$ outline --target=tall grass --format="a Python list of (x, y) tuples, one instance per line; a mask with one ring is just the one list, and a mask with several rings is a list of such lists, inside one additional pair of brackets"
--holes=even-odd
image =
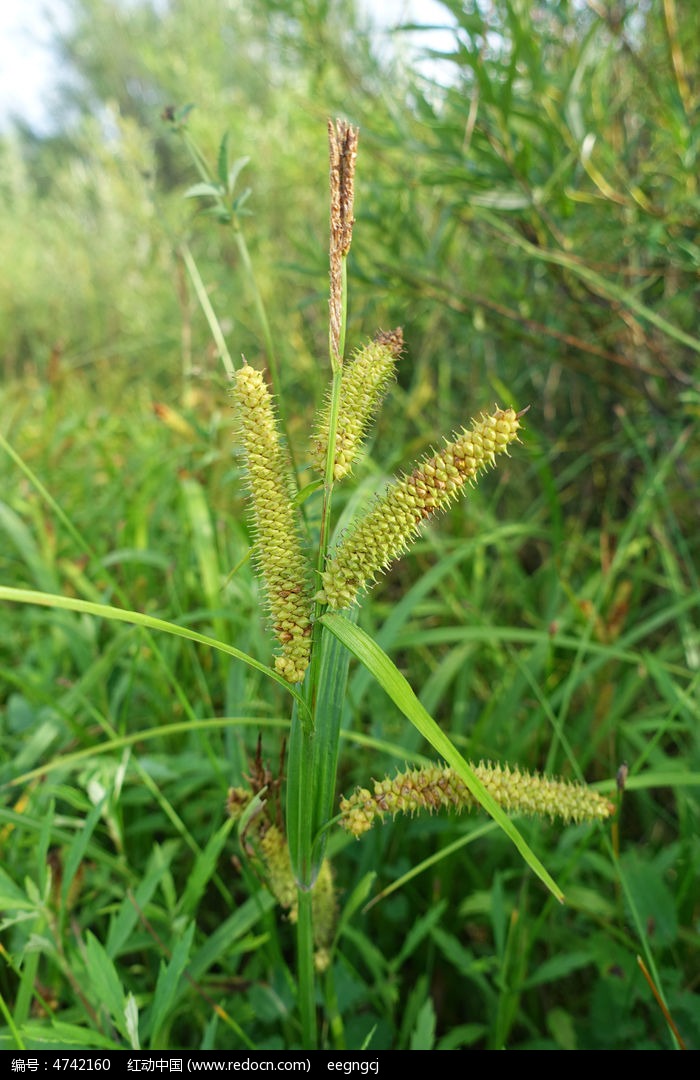
[[(461, 28), (468, 44), (450, 59), (464, 77), (436, 107), (432, 90), (378, 124), (366, 121), (348, 340), (403, 321), (410, 350), (352, 485), (337, 488), (335, 507), (349, 521), (365, 497), (450, 427), (498, 399), (530, 404), (522, 448), (423, 537), (362, 604), (355, 647), (368, 635), (392, 661), (465, 759), (508, 761), (609, 787), (623, 761), (629, 771), (615, 825), (560, 827), (523, 819), (517, 829), (567, 897), (556, 904), (490, 818), (475, 815), (398, 818), (356, 842), (336, 828), (327, 836), (339, 903), (332, 962), (317, 986), (320, 1044), (337, 1048), (668, 1048), (678, 1045), (638, 961), (639, 957), (687, 1046), (700, 1045), (697, 986), (698, 752), (697, 400), (693, 390), (692, 175), (693, 92), (672, 56), (690, 57), (686, 21), (674, 26), (654, 4), (644, 40), (582, 12), (585, 34), (556, 39), (526, 14), (495, 6), (513, 54), (484, 55), (474, 22)], [(226, 815), (227, 791), (257, 776), (280, 804), (281, 742), (289, 734), (290, 689), (273, 676), (261, 587), (253, 571), (243, 469), (232, 448), (233, 411), (212, 364), (182, 365), (175, 344), (197, 320), (186, 288), (163, 316), (160, 286), (115, 304), (118, 328), (157, 311), (160, 339), (149, 346), (157, 378), (137, 378), (120, 335), (85, 368), (72, 347), (42, 366), (52, 332), (51, 311), (29, 318), (57, 283), (21, 261), (12, 354), (36, 357), (34, 371), (9, 362), (0, 395), (0, 581), (1, 863), (3, 1047), (297, 1047), (302, 1043), (295, 929), (280, 912), (245, 827)], [(368, 668), (352, 661), (340, 716), (337, 795), (433, 755)], [(319, 378), (308, 357), (326, 331), (284, 305), (292, 267), (259, 281), (277, 342), (280, 326), (292, 328), (281, 352), (292, 447), (303, 448)], [(191, 255), (215, 308), (232, 295), (237, 322), (227, 342), (263, 342), (248, 275), (210, 272), (212, 254), (236, 250), (235, 242), (191, 230)], [(266, 222), (244, 222), (254, 264)], [(464, 140), (475, 79), (481, 95), (470, 142)], [(81, 311), (51, 307), (75, 334)], [(320, 257), (299, 293), (316, 296)], [(37, 337), (22, 347), (18, 326), (37, 325)], [(635, 183), (653, 200), (654, 213), (634, 200)], [(302, 205), (320, 200), (323, 168)], [(518, 190), (522, 205), (508, 209), (502, 198)], [(43, 243), (65, 264), (49, 231)], [(396, 163), (402, 184), (386, 183)]]

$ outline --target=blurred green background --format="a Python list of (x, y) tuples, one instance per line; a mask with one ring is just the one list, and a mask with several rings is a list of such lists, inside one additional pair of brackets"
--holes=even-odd
[[(232, 355), (264, 363), (263, 333), (234, 234), (183, 194), (199, 177), (166, 115), (192, 103), (186, 128), (214, 169), (224, 132), (232, 159), (248, 158), (237, 183), (252, 190), (241, 219), (280, 362), (291, 435), (303, 470), (310, 419), (327, 386), (327, 117), (343, 116), (360, 127), (355, 236), (349, 262), (349, 347), (401, 324), (407, 352), (357, 477), (364, 494), (493, 402), (529, 409), (522, 447), (437, 524), (378, 586), (360, 616), (465, 754), (594, 781), (610, 780), (626, 760), (631, 780), (615, 829), (522, 827), (570, 900), (561, 911), (535, 886), (501, 836), (476, 839), (346, 925), (325, 990), (329, 1045), (388, 1047), (668, 1048), (675, 1043), (635, 959), (642, 954), (688, 1045), (699, 1046), (698, 736), (699, 284), (700, 41), (694, 7), (677, 1), (432, 3), (444, 33), (373, 21), (356, 0), (130, 0), (68, 0), (69, 18), (54, 37), (62, 78), (47, 131), (19, 123), (0, 134), (0, 436), (0, 584), (107, 602), (182, 622), (269, 661), (271, 647), (251, 566), (244, 488), (226, 379), (181, 253), (191, 251)], [(4, 907), (24, 913), (9, 919), (2, 996), (34, 1045), (56, 1042), (59, 1021), (104, 1038), (127, 1038), (83, 954), (101, 941), (123, 989), (140, 1000), (150, 1046), (294, 1046), (292, 931), (269, 915), (254, 871), (200, 857), (223, 824), (226, 788), (248, 774), (259, 729), (266, 758), (276, 770), (289, 699), (256, 673), (180, 641), (49, 609), (3, 603), (0, 609), (0, 704)], [(437, 818), (388, 825), (359, 843), (335, 839), (341, 907), (364, 872), (378, 873), (377, 890), (485, 822)], [(352, 676), (342, 777), (348, 790), (426, 751), (360, 669)], [(187, 981), (153, 1007), (159, 965), (190, 926), (194, 936)], [(138, 921), (124, 894), (153, 879)], [(128, 748), (100, 752), (101, 740), (129, 735)], [(49, 775), (6, 786), (50, 761)], [(212, 1015), (213, 998), (231, 1021)]]

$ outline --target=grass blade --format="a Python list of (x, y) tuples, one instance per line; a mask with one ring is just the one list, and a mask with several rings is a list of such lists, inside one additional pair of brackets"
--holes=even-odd
[(328, 613), (321, 618), (324, 624), (374, 676), (377, 681), (391, 699), (423, 736), (458, 774), (474, 797), (492, 817), (517, 848), (525, 862), (560, 902), (565, 899), (562, 892), (512, 822), (489, 794), (449, 739), (425, 709), (406, 680), (383, 650), (363, 631), (340, 615)]

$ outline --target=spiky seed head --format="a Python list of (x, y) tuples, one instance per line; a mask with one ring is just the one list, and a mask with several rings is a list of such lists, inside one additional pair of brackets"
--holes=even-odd
[(275, 897), (282, 907), (288, 910), (296, 912), (297, 897), (295, 881), (291, 865), (288, 845), (284, 836), (280, 829), (274, 825), (270, 825), (260, 839), (260, 850), (266, 867), (269, 886)]
[(418, 464), (411, 473), (393, 481), (382, 496), (346, 535), (330, 555), (322, 576), (322, 588), (317, 595), (318, 600), (334, 608), (346, 607), (354, 602), (359, 591), (375, 580), (378, 573), (387, 568), (419, 534), (421, 523), (440, 509), (445, 509), (483, 469), (494, 464), (498, 454), (505, 453), (510, 443), (516, 439), (520, 427), (519, 416), (512, 408), (498, 409), (492, 415), (483, 415), (442, 449)]
[[(467, 787), (451, 767), (438, 764), (406, 771), (373, 783), (373, 791), (360, 787), (348, 798), (340, 798), (341, 825), (356, 837), (369, 830), (377, 819), (382, 820), (386, 814), (430, 812), (443, 808), (459, 812), (479, 806)], [(481, 762), (478, 766), (471, 765), (472, 770), (497, 803), (508, 813), (562, 819), (565, 823), (604, 820), (615, 811), (614, 805), (584, 785), (494, 764)]]
[[(394, 375), (397, 360), (403, 345), (402, 329), (398, 328), (391, 332), (378, 334), (374, 340), (358, 351), (343, 365), (336, 430), (333, 472), (334, 478), (337, 482), (350, 472), (372, 420)], [(325, 474), (330, 422), (330, 399), (328, 399), (317, 422), (316, 433), (312, 445), (312, 460), (319, 473)]]
[(312, 601), (306, 560), (303, 553), (298, 518), (291, 496), (290, 463), (280, 439), (272, 398), (261, 372), (245, 363), (236, 373), (234, 391), (240, 418), (241, 436), (246, 458), (256, 534), (256, 558), (265, 589), (275, 634), (282, 647), (282, 655), (275, 658), (275, 667), (290, 683), (301, 682), (310, 658), (312, 619)]

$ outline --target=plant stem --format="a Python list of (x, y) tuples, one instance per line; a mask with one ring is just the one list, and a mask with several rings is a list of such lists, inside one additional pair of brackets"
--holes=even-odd
[[(326, 607), (316, 603), (311, 658), (303, 692), (309, 710), (306, 716), (294, 705), (288, 762), (287, 793), (287, 833), (291, 860), (297, 883), (298, 906), (297, 939), (297, 965), (299, 984), (299, 1005), (306, 1049), (315, 1048), (316, 1042), (314, 948), (311, 892), (322, 858), (322, 846), (316, 854), (314, 846), (319, 831), (327, 824), (322, 818), (327, 811), (328, 793), (334, 794), (337, 765), (337, 748), (339, 736), (339, 711), (342, 705), (350, 655), (336, 649), (319, 620)], [(331, 362), (333, 373), (328, 445), (316, 570), (323, 570), (330, 538), (336, 427), (339, 407), (342, 365), (335, 362), (331, 348)], [(324, 650), (331, 647), (336, 663), (323, 663)], [(345, 307), (344, 303), (341, 342), (345, 336)], [(333, 705), (329, 712), (329, 695), (332, 691)], [(343, 258), (343, 281), (345, 285), (345, 262)]]
[[(295, 480), (298, 473), (292, 445), (289, 435), (289, 427), (280, 378), (280, 368), (264, 301), (257, 280), (248, 248), (241, 226), (240, 217), (233, 204), (229, 205), (223, 195), (223, 189), (214, 176), (206, 158), (186, 128), (180, 127), (179, 132), (202, 181), (211, 187), (208, 197), (212, 198), (225, 219), (230, 222), (240, 259), (251, 288), (256, 312), (261, 327), (280, 424), (286, 440)], [(218, 321), (208, 298), (202, 281), (187, 247), (183, 244), (182, 249), (185, 261), (226, 370), (229, 375), (233, 375), (233, 366)]]
[(225, 370), (228, 376), (233, 378), (235, 370), (219, 321), (210, 302), (203, 282), (195, 261), (187, 244), (183, 242), (179, 248), (185, 265), (195, 290), (199, 302), (208, 324)]
[[(312, 725), (295, 703), (293, 713), (288, 758), (286, 813), (286, 827), (291, 863), (297, 886), (298, 916), (296, 932), (297, 952), (298, 1002), (301, 1018), (304, 1049), (316, 1049), (315, 984), (313, 961), (312, 862), (313, 798), (314, 794), (313, 759), (314, 734)], [(312, 671), (315, 667), (312, 650), (312, 665), (307, 675), (304, 689), (308, 695), (312, 685)]]
[[(325, 832), (336, 784), (339, 733), (350, 655), (335, 643), (320, 622), (325, 607), (316, 601), (310, 664), (303, 689), (311, 720), (304, 718), (295, 704), (288, 760), (287, 800), (287, 833), (291, 863), (296, 878), (298, 903), (297, 948), (300, 1011), (305, 1048), (315, 1048), (317, 1036), (315, 1008), (314, 927), (311, 891), (322, 862)], [(329, 121), (331, 171), (329, 348), (332, 376), (330, 414), (324, 478), (324, 489), (316, 567), (319, 574), (324, 570), (330, 537), (336, 441), (347, 318), (347, 258), (352, 236), (353, 181), (358, 132), (339, 121), (335, 129)]]
[(298, 911), (297, 934), (299, 989), (299, 1005), (301, 1018), (303, 1045), (305, 1049), (317, 1049), (317, 1024), (315, 1002), (315, 982), (313, 960), (313, 915), (311, 890), (298, 890)]

